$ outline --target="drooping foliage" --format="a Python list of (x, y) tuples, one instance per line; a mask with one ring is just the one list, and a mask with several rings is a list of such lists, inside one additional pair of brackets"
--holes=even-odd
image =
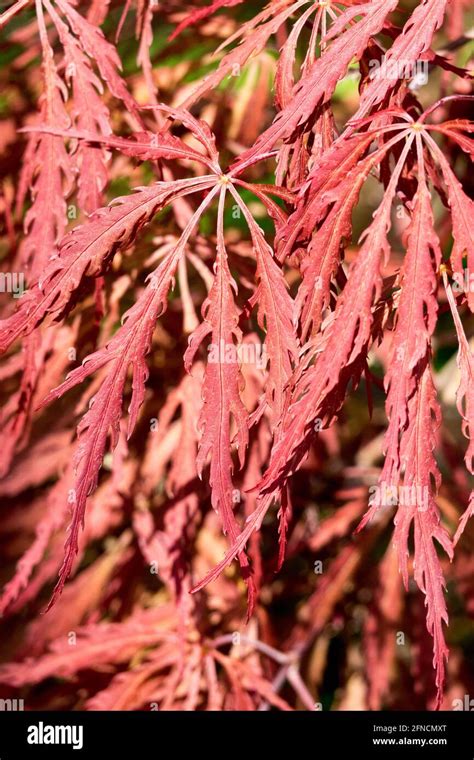
[[(474, 307), (474, 221), (470, 162), (474, 151), (469, 62), (468, 5), (462, 0), (340, 2), (271, 0), (266, 6), (234, 0), (202, 4), (81, 0), (18, 0), (0, 14), (0, 31), (10, 55), (1, 160), (3, 228), (0, 339), (2, 396), (0, 461), (2, 506), (1, 536), (8, 558), (0, 607), (7, 631), (24, 614), (23, 634), (0, 669), (0, 683), (7, 689), (26, 689), (32, 704), (93, 709), (314, 709), (324, 691), (324, 664), (342, 619), (347, 631), (346, 671), (333, 705), (374, 709), (411, 706), (403, 699), (411, 682), (423, 708), (446, 704), (447, 577), (472, 616), (469, 588), (474, 430), (474, 363), (469, 337)], [(39, 698), (35, 686), (54, 676), (66, 681)], [(449, 688), (461, 683), (458, 651)]]

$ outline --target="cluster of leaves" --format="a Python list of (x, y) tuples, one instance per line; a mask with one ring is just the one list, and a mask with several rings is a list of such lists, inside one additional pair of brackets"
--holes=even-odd
[[(372, 708), (446, 705), (446, 577), (450, 578), (460, 621), (450, 662), (450, 695), (468, 690), (470, 674), (463, 666), (463, 621), (472, 613), (472, 564), (467, 550), (474, 502), (468, 479), (474, 472), (474, 361), (466, 334), (474, 307), (473, 290), (451, 287), (474, 274), (473, 203), (469, 195), (469, 160), (473, 154), (466, 1), (423, 0), (408, 7), (397, 1), (272, 0), (260, 9), (242, 0), (219, 0), (201, 7), (150, 0), (18, 0), (0, 15), (8, 64), (1, 152), (3, 230), (1, 268), (4, 285), (19, 276), (27, 282), (19, 300), (2, 295), (0, 492), (4, 500), (0, 537), (8, 559), (0, 607), (9, 650), (0, 671), (2, 689), (25, 695), (29, 707), (108, 709), (314, 709), (314, 705)], [(368, 498), (369, 486), (405, 495), (391, 503)], [(421, 65), (429, 77), (421, 88), (414, 73)], [(460, 377), (454, 405), (450, 379)], [(468, 442), (463, 455), (460, 426)], [(449, 412), (456, 404), (461, 424)]]

